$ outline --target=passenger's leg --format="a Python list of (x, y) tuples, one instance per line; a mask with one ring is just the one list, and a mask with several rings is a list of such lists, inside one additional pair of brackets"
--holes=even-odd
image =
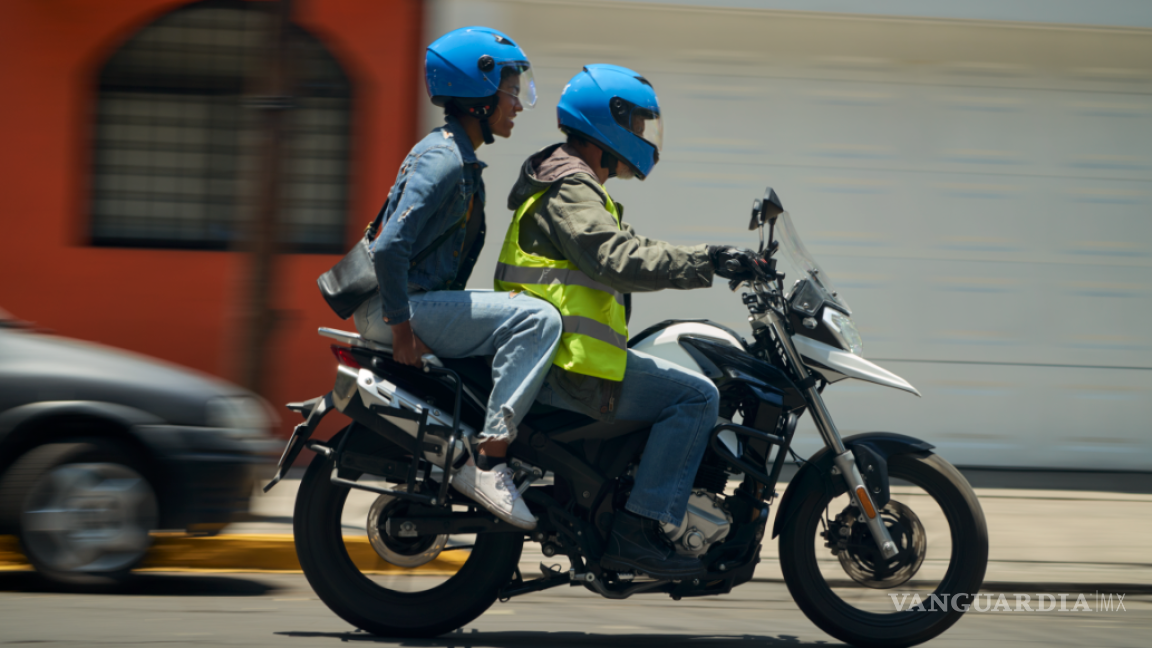
[(504, 460), (508, 445), (515, 437), (518, 425), (527, 413), (546, 376), (562, 331), (560, 316), (551, 304), (527, 295), (479, 291), (436, 291), (410, 296), (413, 332), (435, 353), (446, 358), (493, 355), (493, 390), (489, 397), (484, 425), (478, 436), (481, 443), (478, 456), (455, 476), (453, 485), (508, 522), (524, 528), (533, 528), (536, 522), (513, 487), (510, 470)]
[(388, 345), (392, 345), (392, 334), (389, 326), (383, 321), (382, 300), (379, 295), (375, 294), (358, 307), (353, 315), (353, 322), (358, 332), (364, 339)]
[[(493, 390), (490, 396), (482, 438), (491, 439), (487, 446), (507, 445), (515, 435), (515, 428), (527, 413), (546, 377), (562, 331), (560, 315), (551, 304), (522, 293), (510, 298), (509, 294), (486, 291), (436, 291), (411, 295), (413, 332), (438, 355), (449, 358), (476, 356), (493, 356)], [(364, 339), (391, 344), (390, 328), (383, 322), (380, 297), (374, 295), (354, 313), (354, 323)]]
[(560, 315), (552, 305), (529, 295), (482, 291), (434, 291), (411, 297), (413, 330), (436, 354), (451, 358), (475, 356), (493, 356), (492, 371), (494, 385), (488, 401), (485, 424), (479, 438), (486, 440), (510, 442), (515, 438), (517, 426), (527, 413), (546, 377), (562, 331)]

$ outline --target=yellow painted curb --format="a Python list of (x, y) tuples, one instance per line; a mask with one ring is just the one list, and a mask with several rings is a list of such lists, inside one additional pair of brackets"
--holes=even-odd
[[(286, 534), (234, 534), (208, 537), (173, 535), (158, 535), (139, 569), (143, 571), (219, 571), (242, 572), (300, 572), (301, 568), (296, 554), (293, 536)], [(426, 564), (416, 568), (401, 568), (386, 562), (375, 553), (366, 537), (344, 536), (344, 543), (349, 555), (361, 572), (371, 574), (451, 575), (457, 572), (470, 554), (466, 551), (449, 552)], [(27, 569), (28, 564), (14, 536), (0, 536), (0, 571)]]

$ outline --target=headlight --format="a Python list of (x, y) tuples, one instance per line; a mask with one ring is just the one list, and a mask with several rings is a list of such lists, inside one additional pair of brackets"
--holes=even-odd
[(862, 340), (855, 326), (849, 317), (831, 307), (826, 306), (824, 310), (824, 320), (828, 327), (848, 351), (862, 357)]
[(268, 430), (271, 422), (264, 406), (259, 400), (249, 397), (237, 396), (239, 397), (221, 397), (210, 400), (207, 405), (207, 421), (209, 426), (229, 430), (232, 435), (239, 437), (255, 436), (263, 434)]

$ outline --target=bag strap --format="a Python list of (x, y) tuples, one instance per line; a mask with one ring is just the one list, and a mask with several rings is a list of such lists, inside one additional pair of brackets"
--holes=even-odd
[[(421, 262), (451, 238), (461, 224), (468, 220), (468, 214), (466, 213), (450, 227), (427, 247), (422, 250), (419, 254), (413, 257), (409, 268), (416, 268), (416, 264)], [(384, 220), (384, 213), (388, 208), (388, 203), (384, 203), (380, 211), (364, 231), (364, 237), (367, 241), (371, 241), (376, 238), (376, 233), (379, 232), (381, 220)]]
[(365, 238), (370, 242), (374, 240), (385, 215), (388, 204), (387, 200), (373, 221), (368, 226), (365, 231)]
[(461, 225), (467, 221), (467, 214), (449, 227), (449, 228), (415, 257), (411, 259), (410, 268), (413, 268), (429, 256), (433, 252), (450, 238)]
[[(454, 234), (456, 229), (466, 222), (468, 217), (468, 212), (463, 216), (416, 256), (411, 260), (410, 267), (414, 267), (425, 259), (440, 246), (444, 243)], [(388, 202), (386, 201), (378, 214), (365, 230), (365, 238), (368, 243), (374, 240), (386, 213)]]

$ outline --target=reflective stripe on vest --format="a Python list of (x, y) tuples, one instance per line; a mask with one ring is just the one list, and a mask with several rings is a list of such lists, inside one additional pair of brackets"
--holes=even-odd
[[(551, 302), (561, 313), (563, 324), (561, 342), (553, 362), (568, 371), (618, 381), (623, 379), (627, 356), (627, 330), (623, 296), (614, 289), (591, 278), (569, 261), (552, 259), (524, 252), (519, 244), (519, 228), (522, 217), (531, 213), (545, 190), (528, 198), (515, 213), (502, 247), (495, 275), (495, 289), (501, 291), (523, 291)], [(619, 228), (619, 215), (612, 199), (607, 197), (605, 208), (615, 218)]]
[(534, 268), (520, 267), (498, 262), (496, 272), (496, 280), (519, 284), (557, 284), (578, 285), (609, 293), (620, 305), (624, 305), (624, 296), (607, 285), (595, 281), (579, 270), (559, 268)]

